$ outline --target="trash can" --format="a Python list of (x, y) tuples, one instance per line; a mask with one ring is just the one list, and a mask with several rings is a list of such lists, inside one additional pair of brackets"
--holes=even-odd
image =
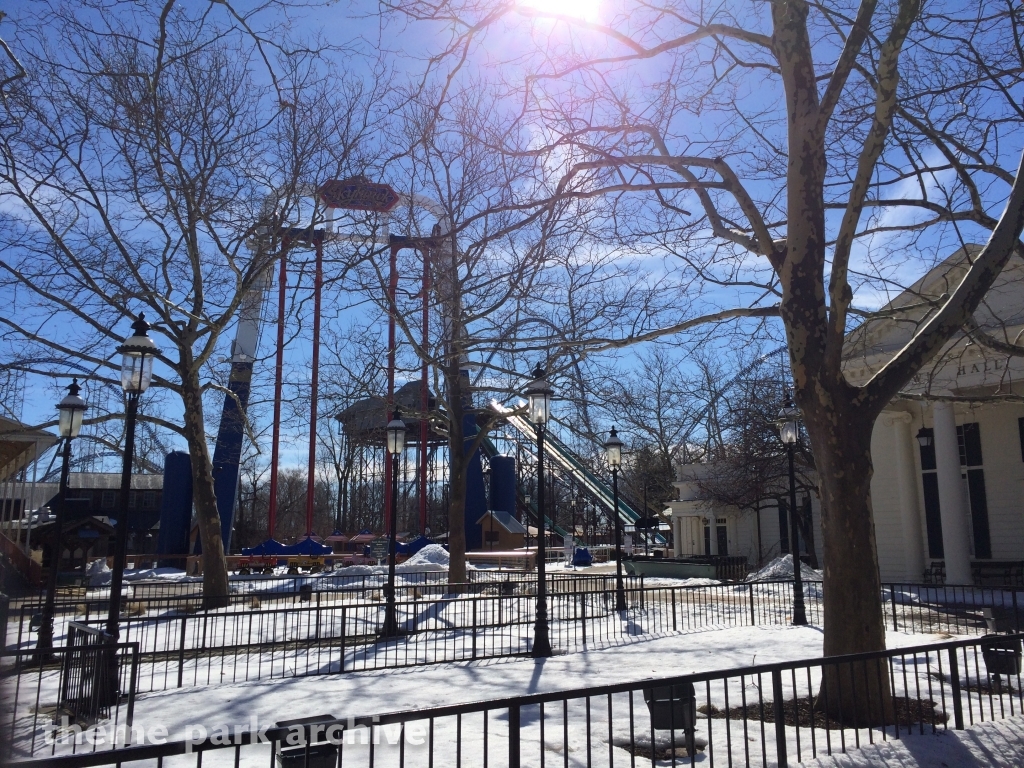
[(674, 685), (643, 689), (644, 698), (649, 710), (653, 730), (683, 730), (685, 734), (685, 744), (688, 755), (692, 757), (695, 752), (695, 730), (697, 717), (695, 689), (693, 683), (679, 683)]
[[(326, 740), (312, 743), (308, 745), (308, 767), (307, 763), (307, 745), (301, 745), (281, 747), (277, 754), (277, 768), (335, 768), (337, 762), (338, 746)], [(329, 714), (276, 722), (277, 727), (289, 727), (295, 725), (309, 725), (319, 723), (332, 723), (336, 721), (333, 715)]]
[(997, 676), (1002, 675), (1015, 676), (1020, 674), (1021, 670), (1022, 647), (1021, 640), (989, 635), (982, 638), (981, 648), (988, 674)]
[(1017, 627), (1017, 618), (1014, 609), (1010, 607), (983, 608), (983, 615), (985, 619), (988, 632), (992, 633), (1009, 632), (1014, 632)]

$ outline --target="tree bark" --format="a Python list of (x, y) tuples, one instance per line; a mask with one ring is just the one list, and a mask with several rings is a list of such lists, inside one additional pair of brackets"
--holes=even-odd
[(225, 607), (228, 603), (229, 586), (227, 565), (221, 532), (221, 522), (217, 506), (211, 459), (206, 438), (201, 386), (197, 375), (190, 371), (182, 371), (181, 393), (184, 403), (184, 430), (191, 460), (193, 487), (193, 500), (202, 546), (203, 570), (203, 608)]
[[(818, 464), (819, 486), (821, 496), (824, 569), (824, 628), (823, 653), (825, 657), (885, 650), (885, 631), (870, 488), (873, 470), (870, 452), (871, 433), (876, 414), (865, 413), (865, 407), (852, 407), (839, 398), (823, 398), (816, 400), (836, 403), (837, 407), (817, 408), (806, 394), (804, 417)], [(892, 705), (888, 666), (884, 661), (825, 667), (817, 704), (842, 722), (873, 724), (892, 720)]]
[(465, 437), (463, 427), (464, 405), (460, 373), (457, 356), (453, 364), (449, 363), (444, 367), (445, 381), (448, 400), (449, 424), (449, 506), (448, 514), (449, 574), (449, 592), (457, 595), (466, 581), (466, 542), (465, 531), (466, 477), (469, 458), (466, 454)]

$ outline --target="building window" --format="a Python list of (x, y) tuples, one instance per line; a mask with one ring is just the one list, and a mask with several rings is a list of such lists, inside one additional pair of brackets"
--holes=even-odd
[(106, 490), (102, 492), (102, 499), (101, 503), (102, 509), (110, 510), (115, 509), (117, 497), (117, 492), (112, 490)]
[(973, 555), (979, 559), (992, 559), (989, 522), (980, 436), (980, 427), (978, 423), (967, 423), (957, 427), (958, 444), (960, 451), (960, 461), (962, 469), (962, 477), (967, 487), (967, 494), (969, 501), (974, 550)]
[(143, 509), (153, 509), (156, 505), (155, 503), (156, 495), (154, 491), (145, 491), (143, 494), (143, 500), (142, 505)]
[[(920, 447), (923, 489), (929, 557), (933, 559), (940, 559), (944, 557), (940, 508), (936, 467), (936, 458), (934, 445)], [(935, 436), (932, 429), (921, 429), (924, 435)]]

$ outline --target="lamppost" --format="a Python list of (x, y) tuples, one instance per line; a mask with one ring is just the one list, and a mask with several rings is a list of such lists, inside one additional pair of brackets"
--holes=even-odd
[[(648, 502), (648, 484), (645, 476), (644, 483), (643, 496), (644, 512), (645, 526), (649, 525), (650, 521)], [(644, 532), (644, 551), (645, 557), (649, 555), (650, 531), (650, 527), (645, 527)]]
[(796, 519), (796, 489), (794, 463), (794, 452), (799, 439), (799, 428), (800, 410), (794, 406), (791, 398), (787, 392), (785, 401), (776, 422), (782, 442), (786, 447), (788, 458), (789, 492), (790, 502), (790, 534), (794, 573), (793, 625), (807, 625), (807, 620), (805, 610), (799, 549), (798, 529)]
[(544, 469), (544, 435), (550, 416), (550, 407), (553, 390), (550, 384), (545, 378), (545, 369), (538, 365), (533, 374), (534, 378), (524, 391), (529, 403), (529, 415), (537, 430), (537, 465), (538, 573), (536, 615), (532, 655), (537, 658), (548, 657), (552, 655), (548, 631), (546, 596), (546, 534), (544, 522), (545, 500)]
[(54, 526), (53, 540), (47, 593), (37, 637), (36, 657), (40, 661), (50, 658), (52, 650), (55, 596), (62, 551), (61, 540), (65, 509), (71, 451), (71, 441), (79, 434), (87, 404), (79, 395), (81, 389), (75, 377), (68, 388), (68, 395), (63, 398), (57, 406), (59, 413), (58, 431), (64, 441), (58, 498)]
[(627, 610), (622, 571), (622, 525), (619, 513), (619, 499), (617, 481), (618, 471), (621, 465), (623, 442), (618, 436), (615, 428), (613, 427), (604, 445), (607, 460), (612, 472), (613, 484), (613, 514), (615, 529), (616, 566), (616, 611), (623, 611)]
[(484, 497), (486, 506), (489, 514), (489, 529), (488, 536), (489, 548), (493, 553), (494, 545), (494, 511), (492, 507), (491, 480), (491, 468), (489, 467), (483, 471), (484, 486)]
[(525, 541), (527, 548), (530, 545), (528, 528), (531, 512), (529, 508), (532, 501), (532, 497), (530, 493), (524, 493), (524, 504), (525, 508), (524, 520), (526, 521), (527, 529), (527, 533), (525, 537)]
[(381, 633), (381, 638), (393, 637), (399, 634), (396, 614), (395, 595), (395, 575), (397, 530), (398, 476), (400, 469), (400, 457), (404, 450), (407, 431), (406, 424), (401, 419), (397, 407), (393, 417), (386, 427), (387, 448), (392, 460), (391, 476), (392, 480), (390, 517), (388, 581), (385, 590), (386, 603), (384, 624)]
[(112, 574), (106, 631), (112, 643), (116, 643), (119, 633), (120, 602), (127, 548), (129, 505), (134, 448), (135, 428), (139, 398), (151, 383), (153, 360), (161, 351), (147, 334), (151, 326), (145, 321), (144, 314), (140, 314), (132, 327), (133, 333), (118, 349), (122, 356), (121, 386), (127, 396), (125, 441), (124, 445), (114, 566)]

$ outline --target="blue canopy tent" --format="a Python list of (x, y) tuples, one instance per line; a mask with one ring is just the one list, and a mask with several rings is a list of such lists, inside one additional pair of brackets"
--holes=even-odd
[(310, 537), (307, 537), (293, 545), (284, 547), (284, 554), (291, 555), (318, 556), (333, 554), (333, 550), (331, 546), (323, 544)]
[(242, 549), (242, 554), (248, 556), (278, 556), (287, 554), (288, 547), (285, 545), (273, 539), (268, 540), (254, 547)]

